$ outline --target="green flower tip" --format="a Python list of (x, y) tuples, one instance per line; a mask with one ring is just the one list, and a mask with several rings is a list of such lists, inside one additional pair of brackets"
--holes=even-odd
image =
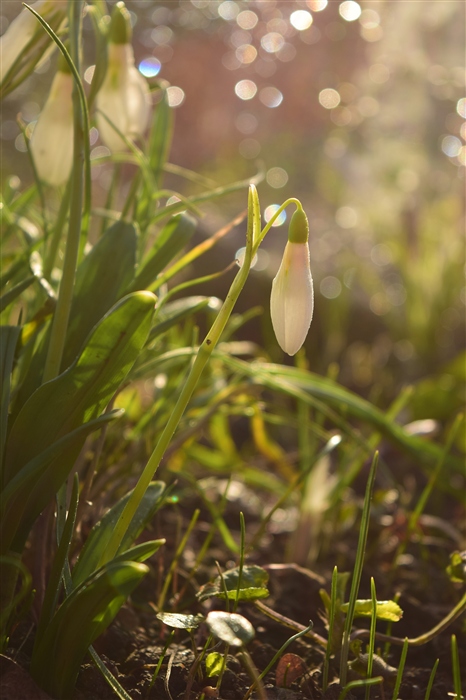
[(290, 221), (288, 236), (288, 241), (292, 243), (305, 243), (308, 241), (309, 231), (309, 225), (307, 217), (303, 209), (299, 207), (294, 213)]
[(110, 42), (117, 44), (127, 44), (131, 42), (132, 36), (132, 30), (130, 14), (125, 5), (124, 2), (118, 2), (114, 8), (111, 17), (109, 37)]

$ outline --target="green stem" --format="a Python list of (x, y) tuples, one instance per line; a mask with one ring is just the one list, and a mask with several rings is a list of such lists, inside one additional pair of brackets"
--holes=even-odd
[(285, 209), (291, 204), (295, 204), (298, 209), (302, 210), (302, 206), (300, 201), (295, 198), (289, 198), (280, 206), (268, 222), (264, 228), (261, 232), (256, 241), (254, 241), (253, 254), (254, 255), (268, 232), (273, 225), (276, 220)]
[[(187, 406), (204, 369), (210, 358), (220, 338), (248, 276), (252, 258), (253, 236), (253, 218), (250, 214), (248, 221), (247, 242), (244, 263), (238, 272), (232, 284), (225, 300), (209, 332), (200, 347), (195, 360), (172, 413), (149, 460), (146, 465), (117, 523), (105, 552), (102, 564), (112, 559), (117, 553), (122, 540), (130, 524), (149, 485), (155, 474)], [(251, 187), (249, 195), (249, 211), (252, 211), (252, 202), (255, 191)]]
[(56, 258), (62, 235), (63, 230), (68, 212), (70, 197), (70, 192), (71, 182), (68, 182), (60, 204), (59, 210), (52, 235), (48, 252), (44, 265), (44, 277), (49, 281), (51, 281), (51, 276), (55, 263)]
[(347, 668), (351, 629), (354, 617), (357, 596), (361, 579), (366, 545), (369, 527), (370, 508), (378, 461), (378, 452), (376, 452), (373, 459), (366, 488), (365, 496), (355, 563), (349, 600), (349, 605), (345, 625), (340, 662), (340, 682), (342, 686), (346, 686)]
[[(83, 194), (84, 146), (83, 111), (78, 84), (75, 80), (73, 95), (74, 151), (71, 191), (70, 219), (66, 244), (62, 279), (52, 324), (51, 335), (43, 377), (44, 383), (53, 379), (59, 374), (71, 308), (81, 233)], [(82, 7), (82, 0), (69, 3), (70, 37), (71, 58), (73, 65), (73, 74), (77, 73), (79, 78), (79, 52), (81, 29)]]

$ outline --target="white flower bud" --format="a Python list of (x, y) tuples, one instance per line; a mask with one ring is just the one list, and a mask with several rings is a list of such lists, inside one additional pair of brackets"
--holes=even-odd
[[(15, 66), (14, 74), (21, 73), (24, 63), (30, 61), (34, 64), (44, 55), (47, 46), (52, 42), (37, 19), (28, 9), (24, 8), (11, 23), (6, 31), (0, 38), (0, 83), (2, 83), (9, 72)], [(66, 18), (66, 6), (64, 2), (58, 3), (53, 0), (40, 0), (30, 6), (46, 20), (56, 32)]]
[(56, 186), (63, 184), (68, 180), (71, 170), (73, 159), (73, 109), (72, 100), (73, 78), (70, 73), (58, 70), (54, 77), (49, 95), (36, 124), (31, 139), (31, 151), (39, 178), (51, 185)]
[(128, 150), (126, 144), (104, 115), (108, 116), (110, 120), (126, 138), (133, 140), (141, 136), (147, 127), (150, 109), (149, 98), (149, 89), (146, 81), (134, 65), (134, 58), (132, 46), (128, 43), (109, 43), (109, 61), (106, 75), (96, 98), (97, 114), (97, 125), (102, 139), (112, 152)]
[(273, 328), (279, 345), (287, 354), (292, 355), (296, 354), (305, 341), (313, 315), (314, 298), (308, 244), (287, 241), (282, 261), (277, 274), (272, 284), (271, 301), (271, 316)]

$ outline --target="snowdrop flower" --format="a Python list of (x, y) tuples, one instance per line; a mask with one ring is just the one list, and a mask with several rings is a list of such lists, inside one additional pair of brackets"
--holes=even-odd
[[(97, 125), (103, 141), (113, 152), (126, 150), (128, 147), (112, 125), (113, 124), (127, 139), (133, 140), (142, 135), (147, 126), (149, 117), (149, 89), (146, 81), (135, 67), (133, 49), (131, 45), (131, 27), (129, 14), (123, 2), (119, 2), (114, 8), (110, 25), (107, 72), (96, 99), (97, 112)], [(105, 117), (109, 117), (111, 124)]]
[(32, 133), (30, 147), (39, 178), (53, 186), (59, 186), (68, 180), (71, 170), (73, 159), (73, 108), (72, 101), (73, 79), (65, 60), (61, 59), (47, 99)]
[[(15, 74), (20, 72), (23, 66), (23, 59), (30, 60), (36, 62), (44, 55), (45, 46), (52, 42), (37, 19), (29, 10), (23, 9), (16, 18), (12, 21), (7, 30), (0, 38), (0, 84), (11, 70), (15, 66)], [(30, 6), (36, 11), (57, 31), (66, 17), (66, 4), (54, 2), (54, 0), (41, 0)]]
[(293, 215), (290, 222), (288, 238), (280, 268), (272, 284), (271, 301), (271, 316), (273, 328), (279, 345), (287, 354), (292, 355), (296, 354), (305, 341), (312, 319), (314, 302), (313, 287), (310, 265), (308, 242), (309, 227), (306, 215), (302, 209), (298, 208)]

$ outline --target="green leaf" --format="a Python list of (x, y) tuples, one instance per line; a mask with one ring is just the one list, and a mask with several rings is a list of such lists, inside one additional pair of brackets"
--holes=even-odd
[(79, 266), (77, 270), (74, 297), (71, 309), (69, 325), (62, 363), (62, 368), (68, 367), (77, 356), (91, 330), (123, 295), (134, 276), (136, 260), (137, 234), (133, 224), (122, 221), (118, 221), (110, 227), (94, 246)]
[[(377, 619), (385, 620), (395, 622), (399, 621), (403, 617), (403, 612), (399, 605), (394, 601), (391, 600), (387, 601), (377, 601), (376, 610), (376, 615)], [(372, 611), (372, 599), (360, 599), (355, 602), (354, 616), (371, 617)], [(341, 611), (345, 613), (348, 611), (349, 603), (345, 603), (340, 606)]]
[(224, 656), (217, 652), (212, 652), (206, 656), (205, 663), (207, 677), (214, 677), (219, 676), (222, 670), (224, 662)]
[(268, 597), (270, 594), (266, 586), (269, 578), (267, 571), (260, 567), (255, 565), (243, 566), (241, 573), (241, 584), (239, 590), (238, 588), (240, 569), (236, 567), (225, 572), (222, 576), (218, 576), (215, 581), (204, 585), (197, 594), (198, 600), (203, 601), (215, 596), (220, 598), (225, 599), (225, 588), (227, 592), (228, 599), (239, 600), (246, 600), (250, 601), (263, 598)]
[(126, 599), (149, 570), (145, 564), (130, 562), (108, 564), (96, 575), (88, 579), (68, 596), (58, 610), (45, 632), (42, 639), (34, 651), (31, 663), (31, 673), (39, 685), (54, 698), (71, 698), (80, 666), (89, 646), (109, 625)]
[[(76, 586), (81, 583), (99, 567), (105, 555), (106, 548), (111, 535), (132, 492), (132, 490), (116, 503), (93, 528), (87, 539), (72, 573), (73, 585)], [(143, 530), (160, 506), (165, 488), (165, 484), (160, 481), (154, 481), (149, 486), (145, 494), (120, 546), (118, 554), (124, 553), (130, 555), (126, 551)]]
[(171, 613), (161, 612), (156, 615), (157, 619), (161, 620), (167, 626), (179, 629), (196, 629), (205, 619), (202, 614), (193, 615), (189, 614)]
[(449, 577), (452, 582), (461, 583), (466, 582), (466, 552), (454, 551), (450, 556), (450, 563), (446, 570)]
[(75, 473), (73, 483), (73, 488), (70, 500), (70, 507), (66, 519), (59, 545), (54, 557), (53, 562), (49, 576), (36, 633), (35, 644), (38, 644), (44, 632), (54, 613), (60, 592), (62, 579), (65, 568), (68, 564), (68, 554), (73, 535), (79, 499), (79, 478), (77, 473)]
[(161, 230), (148, 256), (139, 269), (135, 279), (131, 284), (128, 291), (140, 290), (149, 288), (155, 281), (157, 276), (184, 247), (189, 241), (193, 235), (196, 227), (196, 222), (192, 217), (185, 213), (174, 215), (167, 224)]
[(0, 479), (2, 479), (4, 447), (6, 439), (8, 418), (8, 410), (10, 399), (11, 374), (13, 366), (16, 346), (21, 332), (21, 327), (17, 326), (0, 326), (0, 366), (1, 388), (0, 425)]
[[(78, 267), (67, 335), (61, 367), (62, 371), (70, 366), (80, 352), (90, 333), (95, 326), (123, 295), (126, 288), (134, 276), (137, 238), (134, 225), (120, 221), (109, 228)], [(48, 324), (37, 346), (17, 393), (13, 409), (15, 419), (26, 401), (40, 385), (50, 338), (51, 324)]]
[(69, 369), (55, 379), (40, 386), (28, 400), (21, 410), (12, 428), (6, 451), (5, 474), (8, 480), (33, 458), (55, 442), (81, 425), (97, 417), (103, 410), (133, 365), (147, 338), (152, 318), (155, 296), (148, 292), (138, 292), (121, 299), (93, 330), (81, 354)]
[(4, 311), (16, 298), (20, 296), (22, 292), (26, 290), (35, 280), (35, 276), (30, 276), (25, 279), (14, 286), (10, 290), (0, 297), (0, 313)]
[[(442, 448), (433, 443), (407, 433), (402, 426), (396, 423), (370, 402), (343, 388), (332, 380), (298, 368), (269, 363), (259, 362), (248, 363), (221, 353), (217, 349), (216, 354), (222, 358), (226, 365), (237, 371), (241, 375), (249, 376), (253, 383), (298, 398), (307, 403), (312, 404), (314, 399), (322, 400), (327, 405), (335, 408), (354, 418), (359, 419), (374, 427), (395, 444), (418, 460), (434, 465), (442, 455)], [(445, 458), (445, 463), (458, 470), (464, 468), (463, 460), (451, 454)]]
[(173, 132), (173, 111), (169, 106), (167, 90), (164, 88), (161, 92), (161, 99), (157, 106), (149, 141), (149, 163), (154, 175), (155, 180), (159, 186), (160, 184), (163, 168), (168, 158)]
[(58, 440), (24, 466), (8, 483), (1, 493), (0, 500), (0, 551), (5, 552), (11, 548), (15, 551), (21, 551), (30, 528), (35, 520), (48, 503), (52, 501), (58, 489), (64, 482), (87, 436), (107, 423), (122, 415), (123, 411), (115, 410), (86, 423)]
[(251, 623), (241, 615), (235, 613), (231, 613), (220, 611), (212, 611), (207, 615), (206, 622), (210, 631), (214, 636), (231, 646), (241, 647), (249, 643), (255, 637), (255, 632)]
[(211, 311), (218, 311), (221, 306), (221, 301), (216, 297), (192, 296), (178, 299), (163, 306), (156, 318), (156, 322), (150, 333), (151, 340), (159, 336), (173, 326), (185, 319), (204, 309)]

